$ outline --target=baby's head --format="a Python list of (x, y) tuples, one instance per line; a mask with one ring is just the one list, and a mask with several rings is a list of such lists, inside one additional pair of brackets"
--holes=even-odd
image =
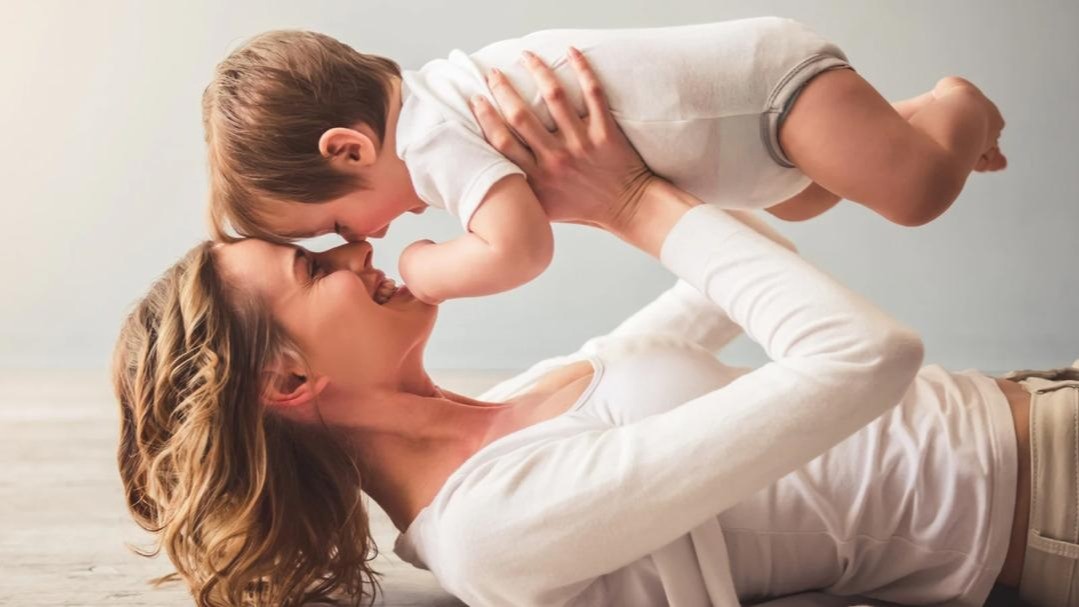
[(307, 31), (272, 31), (249, 40), (218, 65), (213, 79), (203, 94), (203, 122), (209, 151), (211, 228), (218, 239), (230, 240), (229, 228), (242, 236), (258, 237), (278, 242), (337, 230), (349, 238), (380, 234), (391, 220), (406, 211), (423, 208), (392, 145), (399, 95), (400, 67), (390, 59), (360, 53), (329, 36)]

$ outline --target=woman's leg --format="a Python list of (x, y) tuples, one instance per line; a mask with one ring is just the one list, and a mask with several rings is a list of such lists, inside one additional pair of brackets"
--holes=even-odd
[(996, 170), (1004, 167), (1004, 159), (995, 148), (1002, 122), (991, 103), (972, 85), (956, 78), (942, 80), (934, 91), (934, 100), (906, 121), (874, 88), (852, 70), (840, 69), (823, 72), (807, 83), (794, 102), (778, 134), (781, 147), (790, 160), (823, 189), (866, 206), (894, 222), (905, 225), (922, 225), (942, 213), (959, 194), (969, 173), (977, 168)]

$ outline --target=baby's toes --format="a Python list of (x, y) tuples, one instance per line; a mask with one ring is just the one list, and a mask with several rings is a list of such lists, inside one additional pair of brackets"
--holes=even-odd
[(1005, 155), (1000, 152), (998, 148), (994, 157), (991, 161), (987, 170), (992, 171), (997, 171), (1005, 169), (1007, 166), (1007, 159)]
[(999, 147), (994, 147), (982, 155), (976, 163), (974, 170), (978, 172), (988, 172), (1001, 170), (1006, 167), (1007, 162), (1006, 158), (1001, 152)]

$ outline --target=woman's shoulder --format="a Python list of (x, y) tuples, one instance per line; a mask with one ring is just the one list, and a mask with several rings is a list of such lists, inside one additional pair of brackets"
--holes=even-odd
[(496, 402), (506, 400), (526, 390), (547, 374), (558, 369), (585, 360), (589, 360), (589, 356), (580, 350), (571, 354), (552, 357), (539, 361), (523, 371), (501, 381), (494, 385), (478, 396), (480, 400), (494, 401)]
[(607, 335), (589, 339), (574, 353), (543, 359), (525, 370), (494, 385), (478, 397), (483, 400), (505, 400), (526, 390), (544, 376), (558, 369), (583, 361), (592, 361), (594, 365), (606, 368), (615, 365), (624, 369), (634, 368), (638, 365), (649, 366), (653, 363), (662, 361), (680, 366), (693, 362), (704, 363), (709, 365), (717, 363), (715, 355), (693, 341), (677, 335), (662, 333)]

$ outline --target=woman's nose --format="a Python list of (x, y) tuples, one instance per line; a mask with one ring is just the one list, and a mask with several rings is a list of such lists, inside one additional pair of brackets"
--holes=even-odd
[(336, 269), (346, 269), (353, 272), (360, 272), (370, 267), (373, 248), (368, 241), (359, 241), (338, 246), (318, 254), (322, 258)]

